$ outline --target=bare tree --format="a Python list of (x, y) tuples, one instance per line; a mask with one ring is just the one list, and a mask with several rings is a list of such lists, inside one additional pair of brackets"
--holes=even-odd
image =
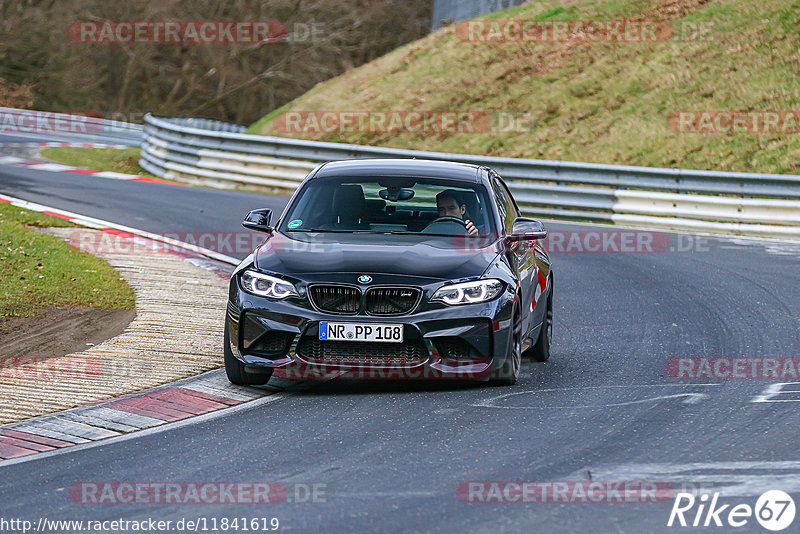
[[(132, 117), (147, 111), (165, 114), (196, 114), (243, 123), (251, 122), (299, 96), (318, 83), (378, 57), (399, 46), (427, 34), (431, 12), (430, 0), (229, 0), (225, 2), (204, 0), (184, 1), (177, 0), (109, 2), (105, 0), (0, 0), (0, 78), (31, 89), (34, 108), (66, 111), (93, 110), (105, 116), (124, 113)], [(265, 42), (223, 43), (91, 43), (69, 38), (70, 25), (80, 21), (278, 21), (286, 31)]]

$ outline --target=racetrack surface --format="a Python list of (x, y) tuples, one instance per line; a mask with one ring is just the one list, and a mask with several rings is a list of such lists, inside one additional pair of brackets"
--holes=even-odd
[[(520, 382), (511, 388), (412, 382), (321, 383), (269, 403), (128, 439), (0, 467), (0, 499), (3, 518), (85, 520), (278, 517), (283, 532), (535, 532), (666, 532), (672, 501), (654, 504), (518, 503), (463, 503), (455, 490), (464, 481), (646, 480), (671, 482), (675, 488), (725, 483), (730, 490), (723, 503), (753, 505), (764, 488), (788, 491), (800, 505), (799, 405), (795, 402), (754, 402), (775, 380), (676, 380), (667, 376), (666, 363), (672, 357), (800, 357), (800, 291), (796, 282), (800, 259), (800, 246), (745, 240), (671, 235), (672, 245), (694, 249), (688, 252), (624, 253), (577, 253), (553, 251), (555, 279), (555, 329), (551, 361), (543, 363), (524, 362)], [(240, 221), (247, 210), (262, 207), (282, 208), (288, 197), (96, 178), (0, 167), (0, 193), (153, 232), (241, 232)], [(75, 504), (68, 493), (74, 483), (101, 482), (279, 482), (303, 494), (303, 484), (316, 484), (325, 495), (316, 502), (258, 505), (141, 505)], [(550, 223), (550, 232), (620, 230), (616, 228)], [(763, 532), (753, 518), (736, 532)], [(799, 393), (760, 398), (800, 401)]]

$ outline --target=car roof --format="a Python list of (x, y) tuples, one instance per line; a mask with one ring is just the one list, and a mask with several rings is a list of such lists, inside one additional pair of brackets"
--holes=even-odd
[(438, 160), (410, 159), (357, 159), (328, 162), (319, 168), (312, 179), (335, 177), (386, 176), (402, 176), (440, 178), (467, 181), (473, 183), (480, 183), (481, 167), (476, 165)]

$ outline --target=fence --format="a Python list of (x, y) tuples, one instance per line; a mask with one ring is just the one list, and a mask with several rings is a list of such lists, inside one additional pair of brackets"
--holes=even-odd
[(167, 178), (231, 188), (251, 187), (293, 191), (308, 172), (322, 161), (376, 157), (442, 159), (492, 167), (506, 179), (524, 214), (544, 218), (592, 221), (672, 229), (800, 239), (800, 177), (789, 175), (755, 174), (640, 167), (493, 157), (408, 150), (302, 140), (245, 134), (243, 127), (212, 120), (159, 118), (146, 114), (141, 165), (154, 174)]

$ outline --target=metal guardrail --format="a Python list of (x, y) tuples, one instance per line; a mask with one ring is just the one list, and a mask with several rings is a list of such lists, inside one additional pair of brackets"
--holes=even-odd
[(668, 229), (800, 239), (800, 176), (655, 168), (481, 156), (309, 141), (278, 137), (247, 135), (243, 126), (210, 119), (192, 118), (161, 118), (146, 114), (142, 125), (85, 116), (0, 107), (0, 134), (30, 135), (68, 141), (83, 140), (142, 146), (140, 166), (157, 176), (225, 188), (257, 188), (292, 192), (310, 171), (323, 161), (365, 158), (408, 158), (449, 160), (492, 167), (506, 179), (524, 214), (546, 218), (596, 221)]
[[(468, 162), (473, 156), (457, 155), (332, 143), (322, 143), (275, 137), (257, 136), (231, 131), (230, 125), (216, 121), (190, 122), (194, 119), (167, 119), (146, 115), (141, 166), (156, 175), (168, 178), (227, 187), (258, 186), (294, 190), (307, 173), (322, 161), (374, 157), (445, 159)], [(610, 221), (614, 190), (607, 188), (581, 187), (512, 179), (509, 183), (525, 214), (570, 219)], [(223, 157), (229, 161), (227, 165), (220, 164)]]
[(364, 146), (244, 134), (244, 127), (211, 120), (160, 118), (147, 114), (145, 118), (141, 165), (150, 172), (163, 177), (226, 187), (261, 187), (294, 190), (303, 177), (321, 161), (366, 158), (401, 158), (440, 159), (489, 166), (499, 172), (507, 181), (522, 210), (526, 215), (550, 218), (609, 222), (726, 233), (800, 238), (800, 218), (792, 214), (800, 213), (800, 177), (791, 175), (757, 174), (658, 168), (493, 157)]
[(0, 107), (0, 134), (43, 137), (67, 141), (81, 141), (96, 142), (101, 139), (106, 143), (136, 146), (140, 145), (143, 133), (143, 125), (81, 115)]

